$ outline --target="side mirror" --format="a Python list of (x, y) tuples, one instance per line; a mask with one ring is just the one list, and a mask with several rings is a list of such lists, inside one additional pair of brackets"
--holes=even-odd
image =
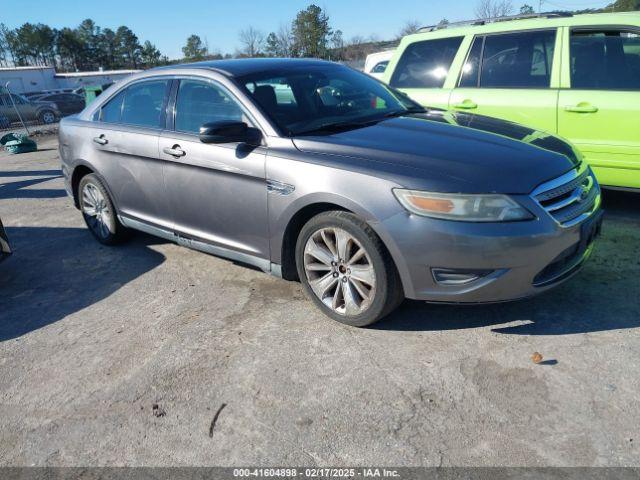
[(199, 133), (199, 138), (202, 143), (212, 143), (216, 144), (227, 143), (247, 143), (253, 145), (260, 145), (260, 133), (257, 129), (251, 128), (244, 122), (236, 121), (217, 121), (203, 124), (200, 128)]

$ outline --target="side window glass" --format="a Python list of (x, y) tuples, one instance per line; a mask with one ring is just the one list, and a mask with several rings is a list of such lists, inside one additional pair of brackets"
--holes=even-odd
[(390, 61), (383, 61), (378, 63), (373, 67), (372, 72), (373, 73), (384, 73), (389, 62)]
[(390, 81), (391, 86), (399, 88), (441, 88), (445, 81), (454, 58), (464, 37), (454, 37), (413, 43), (406, 48), (401, 57)]
[(571, 33), (570, 46), (571, 84), (574, 89), (633, 90), (640, 90), (640, 34), (636, 33), (617, 30), (583, 32), (575, 31)]
[(239, 104), (223, 89), (211, 83), (192, 80), (181, 80), (177, 95), (175, 113), (175, 129), (182, 132), (193, 133), (198, 133), (201, 125), (208, 122), (228, 120), (249, 122)]
[(486, 37), (482, 60), (480, 86), (484, 88), (546, 88), (550, 87), (551, 68), (555, 44), (556, 30), (546, 30), (511, 34), (491, 35)]
[(121, 91), (113, 98), (101, 107), (100, 113), (99, 120), (106, 123), (120, 123), (121, 119), (121, 110), (122, 104), (124, 97), (124, 91)]
[(478, 83), (480, 68), (481, 57), (482, 53), (484, 37), (475, 37), (473, 44), (467, 59), (463, 67), (459, 84), (459, 87), (477, 87)]
[(12, 94), (13, 101), (14, 101), (16, 105), (20, 105), (28, 103), (27, 102), (24, 98), (18, 95)]
[(132, 85), (125, 90), (125, 95), (122, 110), (122, 123), (132, 125), (155, 128), (161, 128), (162, 111), (167, 90), (168, 81), (162, 80), (160, 81), (149, 81)]

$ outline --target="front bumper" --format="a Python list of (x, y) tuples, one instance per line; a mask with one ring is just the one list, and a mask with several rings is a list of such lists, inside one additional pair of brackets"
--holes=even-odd
[[(562, 283), (578, 272), (591, 253), (594, 239), (599, 231), (602, 213), (599, 207), (584, 222), (567, 228), (561, 226), (528, 196), (513, 196), (522, 204), (538, 216), (537, 220), (505, 223), (468, 223), (433, 219), (402, 212), (382, 222), (383, 236), (398, 268), (407, 298), (432, 302), (457, 303), (485, 303), (509, 301), (536, 295)], [(479, 271), (490, 272), (473, 281), (456, 285), (446, 285), (435, 280), (432, 268), (452, 271)], [(584, 225), (588, 223), (593, 224), (586, 232)]]

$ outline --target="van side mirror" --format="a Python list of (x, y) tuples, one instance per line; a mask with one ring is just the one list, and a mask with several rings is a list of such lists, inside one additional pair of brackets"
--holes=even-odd
[(206, 123), (201, 126), (199, 132), (199, 138), (202, 143), (211, 143), (215, 144), (230, 143), (246, 143), (252, 145), (259, 145), (261, 140), (261, 134), (259, 130), (249, 127), (245, 122), (237, 121), (216, 121)]

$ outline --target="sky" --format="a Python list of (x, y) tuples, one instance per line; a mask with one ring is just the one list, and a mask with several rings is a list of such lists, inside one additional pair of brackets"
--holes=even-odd
[[(132, 29), (142, 43), (148, 39), (170, 58), (182, 58), (181, 49), (189, 35), (196, 34), (207, 41), (211, 52), (232, 53), (239, 47), (238, 34), (241, 29), (252, 26), (265, 33), (279, 29), (280, 24), (289, 24), (298, 11), (315, 2), (304, 0), (181, 0), (177, 1), (155, 0), (28, 0), (25, 5), (17, 8), (9, 6), (9, 0), (0, 0), (1, 22), (12, 29), (26, 22), (47, 24), (55, 28), (76, 27), (84, 18), (91, 18), (100, 26), (114, 29), (123, 24)], [(373, 35), (380, 40), (393, 39), (408, 20), (415, 20), (424, 25), (432, 25), (445, 18), (450, 21), (467, 20), (474, 17), (474, 8), (478, 0), (318, 0), (314, 3), (328, 11), (332, 28), (342, 30), (345, 40), (358, 35), (367, 38)], [(604, 7), (609, 1), (583, 0), (545, 0), (543, 11)], [(526, 2), (538, 9), (539, 0), (512, 0), (517, 10)]]

